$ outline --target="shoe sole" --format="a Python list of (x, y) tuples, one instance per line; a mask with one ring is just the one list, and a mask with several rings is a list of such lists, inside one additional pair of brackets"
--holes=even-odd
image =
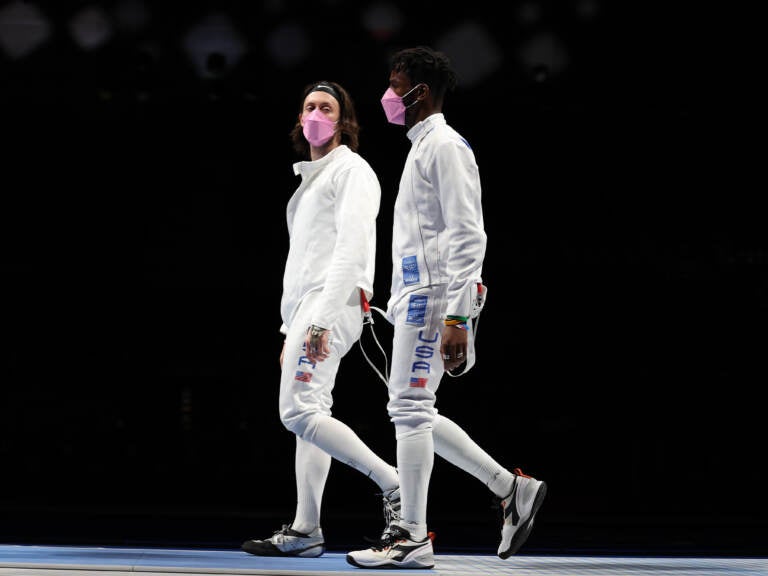
[(245, 545), (241, 546), (241, 550), (251, 555), (265, 557), (294, 557), (313, 558), (318, 557), (324, 554), (325, 550), (324, 544), (319, 544), (307, 548), (286, 552), (283, 551), (273, 545), (260, 547), (252, 546), (246, 547)]
[(511, 539), (510, 546), (504, 551), (498, 554), (501, 559), (505, 559), (517, 552), (527, 539), (533, 527), (535, 517), (547, 493), (547, 487), (546, 483), (542, 481), (532, 506), (531, 514)]
[(434, 567), (434, 563), (427, 565), (423, 565), (411, 563), (400, 563), (386, 562), (379, 564), (365, 564), (357, 562), (351, 555), (347, 555), (346, 558), (347, 562), (352, 565), (359, 568), (374, 569), (431, 569)]

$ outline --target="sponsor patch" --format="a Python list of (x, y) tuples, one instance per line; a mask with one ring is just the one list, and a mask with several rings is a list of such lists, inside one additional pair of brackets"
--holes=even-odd
[(403, 258), (401, 262), (403, 281), (406, 286), (410, 285), (419, 284), (420, 281), (419, 274), (418, 264), (416, 256), (408, 256)]
[(425, 326), (425, 318), (428, 301), (428, 296), (424, 295), (414, 294), (409, 297), (409, 299), (406, 322), (408, 324), (418, 326)]

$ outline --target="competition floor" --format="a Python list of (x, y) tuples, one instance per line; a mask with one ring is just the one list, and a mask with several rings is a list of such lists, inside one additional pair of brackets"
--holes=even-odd
[[(388, 571), (358, 569), (348, 564), (342, 552), (327, 552), (321, 558), (307, 559), (254, 557), (238, 550), (224, 549), (207, 549), (21, 545), (0, 545), (0, 575), (29, 576), (102, 576), (219, 575), (282, 575), (289, 576), (342, 575), (380, 575)], [(520, 555), (504, 560), (490, 554), (436, 554), (434, 568), (430, 570), (389, 570), (399, 574), (427, 574), (473, 576), (488, 575), (541, 576), (566, 576), (577, 575), (600, 576), (768, 576), (768, 558), (744, 558), (583, 555)]]

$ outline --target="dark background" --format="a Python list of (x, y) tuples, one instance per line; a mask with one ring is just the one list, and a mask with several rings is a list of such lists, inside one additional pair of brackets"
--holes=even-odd
[[(293, 438), (278, 421), (279, 300), (287, 240), (283, 207), (297, 185), (289, 139), (304, 84), (321, 79), (340, 81), (354, 96), (362, 129), (360, 151), (376, 170), (382, 184), (376, 305), (384, 309), (388, 295), (391, 211), (408, 142), (403, 129), (387, 124), (378, 101), (388, 85), (388, 55), (400, 47), (426, 43), (446, 50), (467, 78), (445, 104), (446, 119), (472, 143), (481, 171), (489, 246), (483, 275), (490, 292), (479, 330), (477, 366), (467, 376), (443, 381), (437, 407), (466, 428), (498, 461), (548, 481), (550, 491), (526, 550), (655, 551), (766, 554), (766, 502), (764, 486), (768, 255), (756, 146), (746, 144), (760, 109), (750, 88), (749, 15), (684, 3), (660, 7), (591, 1), (475, 3), (460, 10), (414, 3), (199, 2), (161, 8), (133, 2), (0, 2), (0, 47), (6, 355), (0, 399), (0, 541), (26, 543), (168, 544), (237, 547), (246, 537), (267, 537), (294, 513)], [(496, 549), (499, 521), (488, 491), (473, 478), (436, 458), (430, 493), (430, 523), (443, 549)], [(338, 374), (335, 413), (386, 459), (394, 462), (394, 433), (386, 414), (386, 390), (355, 348)], [(357, 547), (382, 528), (376, 485), (346, 466), (334, 462), (326, 490), (323, 525), (330, 547)], [(46, 39), (33, 49), (20, 49), (19, 39), (40, 30), (40, 18), (48, 22)], [(465, 26), (492, 46), (490, 52), (451, 35)], [(367, 24), (383, 5), (399, 16), (398, 25)], [(392, 328), (379, 319), (375, 331), (388, 350)], [(36, 28), (15, 10), (36, 8)], [(276, 40), (286, 29), (304, 36)]]

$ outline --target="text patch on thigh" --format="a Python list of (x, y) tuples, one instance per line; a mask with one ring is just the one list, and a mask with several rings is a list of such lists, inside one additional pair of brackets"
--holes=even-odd
[(406, 323), (411, 325), (420, 326), (424, 326), (428, 302), (428, 296), (418, 294), (414, 294), (409, 297), (408, 309), (407, 312)]

